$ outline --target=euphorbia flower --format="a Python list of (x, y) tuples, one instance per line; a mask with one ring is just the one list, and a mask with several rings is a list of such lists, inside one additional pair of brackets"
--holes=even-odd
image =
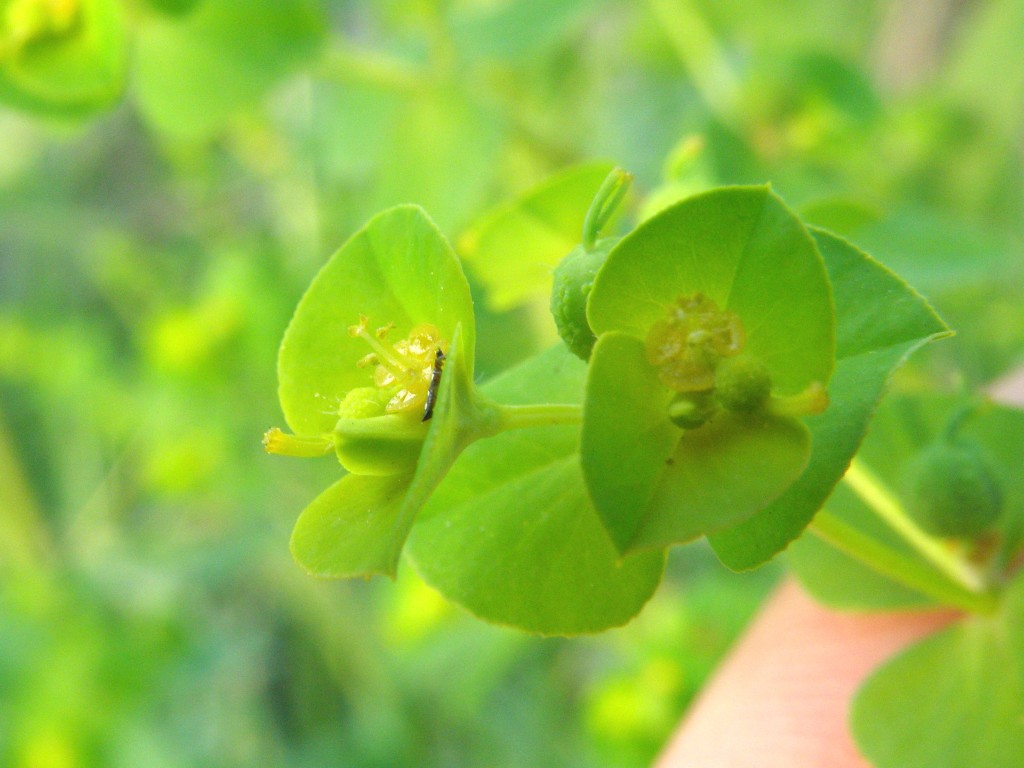
[[(297, 456), (321, 456), (333, 450), (349, 473), (325, 491), (301, 514), (292, 537), (292, 552), (302, 565), (317, 575), (338, 576), (393, 573), (406, 536), (417, 511), (470, 437), (486, 429), (486, 415), (465, 416), (476, 407), (472, 388), (473, 308), (468, 285), (452, 248), (420, 208), (403, 205), (378, 215), (351, 238), (324, 266), (301, 301), (281, 343), (278, 365), (280, 402), (292, 435), (272, 428), (263, 440), (268, 452)], [(448, 418), (459, 407), (462, 419)]]
[(821, 411), (827, 404), (825, 390), (834, 362), (834, 313), (829, 282), (816, 245), (801, 223), (767, 187), (735, 187), (695, 196), (667, 209), (638, 227), (613, 249), (595, 282), (588, 306), (588, 320), (598, 339), (590, 362), (580, 454), (589, 492), (610, 536), (621, 552), (685, 541), (745, 519), (773, 500), (801, 474), (810, 454), (809, 430), (795, 417)]

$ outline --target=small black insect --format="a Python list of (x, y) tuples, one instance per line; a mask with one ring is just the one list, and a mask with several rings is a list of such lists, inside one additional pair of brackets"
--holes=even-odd
[(446, 357), (439, 346), (436, 351), (431, 379), (426, 398), (423, 417), (421, 421), (424, 422), (432, 418), (443, 368)]

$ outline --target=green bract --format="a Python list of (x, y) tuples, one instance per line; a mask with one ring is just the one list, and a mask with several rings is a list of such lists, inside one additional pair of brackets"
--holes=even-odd
[[(409, 446), (401, 446), (394, 474), (383, 474), (375, 464), (371, 475), (350, 474), (331, 486), (301, 514), (293, 532), (291, 546), (295, 559), (314, 575), (332, 577), (379, 574), (394, 575), (407, 536), (420, 509), (461, 451), (474, 440), (495, 432), (497, 415), (487, 402), (479, 400), (475, 393), (459, 326), (452, 337), (449, 369), (442, 378), (437, 407), (428, 427), (421, 431), (422, 446), (415, 464), (408, 460)], [(384, 443), (382, 451), (390, 447), (388, 433), (381, 433), (375, 436)], [(375, 439), (372, 426), (367, 429), (367, 441)], [(367, 449), (363, 455), (374, 457), (374, 449)]]
[(0, 99), (20, 108), (46, 114), (80, 116), (108, 107), (120, 96), (125, 81), (126, 53), (121, 4), (115, 0), (0, 0)]
[[(619, 551), (662, 546), (700, 536), (750, 517), (782, 493), (802, 473), (811, 451), (808, 430), (793, 415), (821, 410), (834, 359), (834, 321), (830, 286), (816, 245), (800, 222), (767, 187), (737, 187), (711, 191), (676, 204), (642, 224), (613, 248), (593, 287), (588, 308), (589, 323), (598, 336), (588, 378), (581, 446), (582, 467), (594, 503)], [(772, 398), (755, 403), (759, 396), (731, 377), (722, 413), (707, 420), (707, 400), (714, 397), (718, 364), (742, 353), (748, 367), (768, 374)], [(681, 430), (689, 398), (693, 411), (704, 414), (693, 429)]]
[(301, 300), (282, 341), (278, 362), (279, 394), (286, 421), (297, 435), (315, 435), (332, 431), (338, 419), (338, 406), (351, 390), (373, 384), (372, 372), (358, 364), (372, 351), (365, 341), (348, 331), (363, 316), (369, 318), (369, 329), (394, 324), (387, 339), (400, 339), (417, 326), (428, 323), (438, 328), (441, 338), (450, 343), (457, 325), (461, 324), (466, 366), (471, 372), (475, 339), (472, 299), (459, 262), (444, 237), (419, 207), (402, 205), (379, 214), (345, 244), (320, 271)]
[(925, 342), (948, 335), (948, 329), (927, 302), (893, 273), (844, 240), (821, 230), (812, 230), (831, 282), (836, 314), (836, 368), (829, 385), (830, 405), (826, 412), (806, 418), (812, 437), (812, 455), (802, 475), (785, 493), (763, 511), (747, 521), (709, 537), (722, 563), (736, 570), (755, 568), (778, 554), (803, 531), (843, 475), (862, 440), (892, 371)]

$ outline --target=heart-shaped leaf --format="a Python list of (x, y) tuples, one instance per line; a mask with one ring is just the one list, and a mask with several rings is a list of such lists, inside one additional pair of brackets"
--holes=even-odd
[[(409, 540), (409, 553), (423, 577), (446, 596), (486, 620), (545, 634), (570, 635), (597, 631), (625, 623), (640, 610), (660, 581), (664, 559), (662, 553), (643, 553), (621, 559), (610, 542), (584, 490), (577, 452), (578, 430), (571, 426), (546, 426), (507, 432), (473, 444), (464, 452), (424, 508)], [(559, 346), (507, 372), (483, 388), (486, 394), (504, 403), (580, 402), (586, 365)]]

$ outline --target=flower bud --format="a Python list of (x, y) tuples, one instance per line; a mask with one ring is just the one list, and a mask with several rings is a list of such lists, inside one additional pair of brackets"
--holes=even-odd
[(596, 338), (589, 324), (586, 314), (587, 302), (595, 279), (609, 252), (618, 240), (617, 238), (605, 238), (597, 242), (591, 251), (580, 245), (565, 257), (554, 270), (552, 290), (550, 300), (550, 309), (560, 336), (571, 352), (584, 360), (588, 360)]

